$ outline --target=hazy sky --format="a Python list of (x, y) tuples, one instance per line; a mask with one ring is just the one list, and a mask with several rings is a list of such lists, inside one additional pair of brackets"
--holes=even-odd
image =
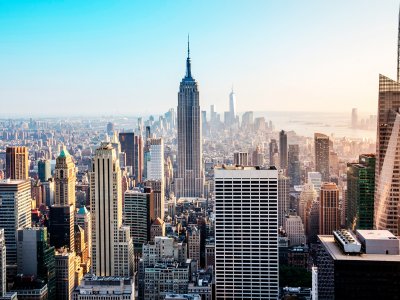
[(0, 116), (28, 115), (139, 114), (161, 113), (172, 107), (176, 107), (179, 83), (185, 72), (186, 46), (187, 33), (191, 38), (192, 73), (199, 83), (201, 108), (209, 110), (209, 104), (215, 104), (220, 112), (228, 108), (228, 96), (232, 83), (236, 92), (239, 112), (249, 110), (282, 111), (347, 111), (356, 106), (362, 112), (376, 112), (379, 72), (395, 79), (396, 73), (397, 31), (399, 2), (394, 0), (276, 1), (213, 0), (207, 1), (104, 1), (100, 0), (86, 1), (38, 1), (0, 0)]

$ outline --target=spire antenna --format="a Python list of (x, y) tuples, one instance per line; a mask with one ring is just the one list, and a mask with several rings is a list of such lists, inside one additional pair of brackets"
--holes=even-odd
[(190, 58), (190, 37), (188, 33), (188, 42), (187, 40), (188, 45), (187, 46), (188, 58)]
[(399, 17), (398, 34), (398, 43), (397, 60), (397, 82), (400, 82), (400, 6), (399, 8)]

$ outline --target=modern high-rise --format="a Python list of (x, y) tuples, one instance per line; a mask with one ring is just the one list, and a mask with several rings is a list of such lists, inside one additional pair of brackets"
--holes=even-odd
[(49, 178), (51, 178), (51, 168), (50, 161), (48, 160), (41, 160), (39, 161), (38, 162), (38, 175), (41, 182), (45, 182), (48, 181)]
[(226, 166), (215, 168), (215, 285), (216, 299), (277, 299), (279, 290), (278, 253), (278, 170), (264, 170), (254, 167), (237, 167)]
[(148, 138), (149, 151), (150, 155), (149, 160), (147, 163), (147, 175), (146, 180), (159, 180), (164, 181), (164, 147), (163, 138)]
[(55, 249), (49, 245), (48, 240), (46, 227), (35, 227), (31, 228), (18, 229), (17, 255), (18, 265), (18, 274), (33, 275), (47, 284), (49, 299), (56, 299), (56, 285), (55, 262)]
[(188, 54), (186, 62), (186, 76), (181, 80), (178, 96), (177, 118), (178, 128), (178, 152), (177, 156), (178, 166), (177, 178), (175, 179), (176, 193), (176, 197), (199, 197), (203, 195), (204, 185), (204, 180), (202, 156), (202, 142), (200, 110), (198, 84), (192, 76), (191, 69), (191, 61), (188, 43)]
[(150, 240), (150, 225), (156, 218), (154, 210), (153, 194), (150, 188), (147, 188), (144, 190), (137, 189), (125, 191), (124, 212), (123, 211), (124, 219), (124, 224), (130, 228), (131, 236), (134, 246), (135, 251), (141, 250), (142, 245)]
[(70, 251), (74, 251), (75, 244), (74, 237), (75, 195), (75, 186), (76, 182), (75, 165), (71, 156), (68, 151), (64, 148), (60, 153), (56, 160), (56, 165), (54, 173), (55, 187), (55, 194), (54, 203), (50, 208), (50, 224), (49, 228), (50, 238), (50, 244), (56, 248), (67, 247)]
[[(375, 228), (388, 230), (397, 236), (400, 232), (400, 213), (399, 209), (400, 189), (400, 181), (398, 178), (398, 174), (400, 167), (399, 135), (400, 123), (400, 84), (399, 80), (400, 76), (400, 50), (398, 52), (398, 60), (397, 81), (391, 79), (383, 75), (379, 74), (379, 89), (377, 130), (376, 153), (375, 182), (374, 218)], [(398, 49), (400, 49), (400, 38), (398, 44)]]
[(329, 138), (328, 136), (321, 133), (315, 133), (314, 135), (315, 157), (315, 170), (320, 173), (321, 173), (323, 183), (324, 182), (328, 182), (329, 180), (329, 152), (330, 154), (329, 147)]
[(230, 124), (231, 124), (235, 123), (237, 114), (236, 105), (236, 96), (233, 90), (233, 86), (230, 94), (229, 97), (229, 106)]
[(92, 222), (92, 272), (98, 276), (131, 276), (133, 268), (133, 250), (132, 241), (130, 237), (129, 227), (122, 226), (122, 212), (121, 173), (117, 156), (115, 150), (110, 143), (105, 142), (96, 150), (95, 155), (92, 161), (92, 172), (89, 173), (90, 183), (90, 191)]
[(285, 218), (286, 214), (288, 214), (290, 206), (289, 192), (290, 188), (289, 179), (288, 177), (281, 173), (278, 176), (278, 227), (283, 226), (285, 222)]
[(4, 229), (0, 229), (0, 298), (4, 296), (6, 292), (6, 244), (4, 232)]
[(143, 137), (137, 134), (134, 138), (135, 142), (134, 147), (134, 162), (133, 169), (135, 178), (137, 183), (143, 182), (142, 181), (143, 176), (144, 160), (144, 154), (143, 149), (144, 151), (144, 146)]
[(7, 276), (15, 276), (17, 272), (17, 230), (21, 228), (26, 228), (31, 227), (31, 184), (29, 180), (13, 180), (8, 179), (0, 181), (0, 228), (4, 228), (4, 234), (7, 252), (6, 254), (7, 272)]
[(119, 134), (119, 140), (121, 147), (121, 151), (125, 153), (126, 157), (126, 166), (131, 166), (134, 170), (135, 162), (135, 134), (132, 132), (122, 132), (120, 133)]
[(322, 235), (318, 236), (319, 243), (317, 247), (315, 264), (318, 269), (317, 273), (313, 278), (313, 286), (317, 289), (319, 299), (325, 299), (329, 300), (338, 299), (396, 299), (400, 293), (400, 270), (399, 239), (389, 232), (385, 230), (357, 230), (355, 234), (349, 230), (339, 230), (334, 233), (329, 235)]
[(237, 151), (235, 152), (234, 153), (234, 165), (244, 166), (248, 166), (249, 165), (249, 161), (248, 152), (241, 152)]
[(287, 169), (288, 163), (288, 149), (287, 134), (283, 129), (279, 134), (279, 150), (280, 168), (283, 169)]
[(339, 199), (339, 190), (336, 184), (330, 182), (326, 182), (322, 184), (320, 194), (320, 203), (319, 226), (319, 234), (324, 235), (330, 235), (334, 230), (338, 230), (340, 227), (340, 222)]
[(346, 222), (347, 228), (356, 229), (373, 229), (374, 207), (375, 172), (375, 154), (364, 154), (359, 156), (359, 163), (347, 163), (347, 182), (346, 205)]
[(6, 147), (6, 178), (17, 180), (25, 180), (29, 178), (29, 170), (28, 151), (27, 147), (23, 146), (15, 146), (11, 147)]
[(154, 196), (154, 207), (156, 216), (162, 220), (164, 219), (164, 210), (165, 194), (164, 153), (164, 144), (162, 138), (149, 138), (147, 142), (149, 149), (149, 153), (147, 165), (146, 180), (147, 178), (146, 185), (152, 188)]
[(288, 174), (292, 186), (301, 184), (300, 164), (299, 153), (299, 145), (297, 144), (291, 144), (293, 145), (289, 145), (288, 156)]

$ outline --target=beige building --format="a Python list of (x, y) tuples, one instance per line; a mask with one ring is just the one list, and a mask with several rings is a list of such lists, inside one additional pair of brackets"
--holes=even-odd
[(150, 240), (153, 241), (156, 236), (165, 236), (165, 223), (162, 219), (158, 218), (151, 224), (150, 231)]
[(200, 265), (200, 240), (201, 236), (200, 235), (200, 231), (197, 227), (196, 225), (187, 228), (187, 234), (188, 254), (188, 258), (196, 261), (198, 268)]
[(329, 157), (330, 153), (329, 144), (329, 138), (327, 135), (320, 133), (315, 133), (314, 135), (315, 157), (315, 170), (320, 173), (322, 177), (322, 181), (325, 182), (329, 181)]
[(338, 230), (340, 227), (340, 221), (339, 198), (339, 189), (335, 183), (326, 183), (326, 182), (321, 185), (320, 200), (319, 228), (319, 235), (331, 235), (334, 230)]
[(29, 168), (28, 151), (27, 147), (21, 146), (17, 146), (13, 147), (6, 147), (6, 178), (17, 180), (25, 180), (29, 178)]
[(133, 268), (133, 248), (132, 241), (130, 236), (129, 227), (122, 226), (122, 206), (121, 173), (119, 163), (115, 150), (111, 143), (103, 143), (96, 151), (92, 163), (92, 172), (89, 173), (90, 183), (90, 193), (92, 220), (92, 270), (95, 275), (100, 276), (132, 276)]

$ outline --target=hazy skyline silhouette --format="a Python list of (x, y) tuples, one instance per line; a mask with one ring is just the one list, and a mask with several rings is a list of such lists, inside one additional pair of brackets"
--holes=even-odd
[(191, 38), (192, 75), (199, 83), (201, 109), (208, 111), (210, 104), (215, 104), (220, 112), (227, 110), (229, 93), (233, 83), (237, 98), (238, 111), (349, 111), (353, 106), (364, 112), (376, 113), (378, 94), (378, 78), (379, 72), (396, 80), (396, 66), (398, 1), (341, 1), (332, 2), (312, 1), (208, 1), (194, 2), (172, 1), (130, 2), (126, 1), (69, 1), (65, 2), (29, 1), (0, 1), (0, 116), (79, 115), (113, 114), (134, 115), (163, 113), (173, 106), (176, 110), (179, 82), (185, 74), (186, 40), (188, 32)]

